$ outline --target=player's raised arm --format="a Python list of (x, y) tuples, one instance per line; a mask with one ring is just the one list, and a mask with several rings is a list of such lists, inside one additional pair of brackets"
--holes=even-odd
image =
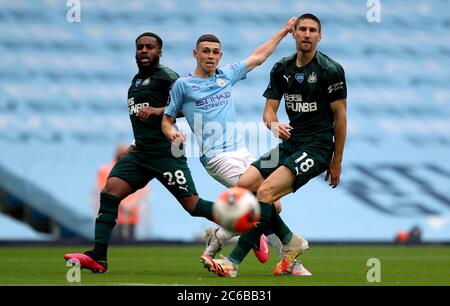
[(247, 71), (249, 72), (255, 68), (263, 63), (273, 52), (282, 39), (289, 33), (293, 31), (294, 25), (295, 25), (296, 17), (292, 17), (282, 28), (280, 31), (276, 33), (273, 37), (257, 48), (254, 51), (246, 60), (247, 64)]

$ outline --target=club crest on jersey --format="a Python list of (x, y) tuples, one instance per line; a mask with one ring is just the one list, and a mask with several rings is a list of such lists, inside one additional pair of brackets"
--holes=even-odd
[(137, 79), (135, 82), (135, 87), (139, 87), (141, 84), (142, 83), (142, 79)]
[(313, 71), (309, 76), (307, 80), (308, 83), (312, 83), (311, 84), (316, 82), (317, 80), (317, 76)]
[(302, 83), (304, 80), (304, 74), (302, 73), (298, 73), (295, 75), (295, 79), (300, 83)]
[(146, 78), (148, 79), (145, 79), (142, 83), (143, 86), (148, 85), (150, 82), (150, 78)]
[(225, 84), (225, 80), (221, 78), (217, 78), (216, 80), (216, 84), (221, 87), (224, 87), (226, 83)]

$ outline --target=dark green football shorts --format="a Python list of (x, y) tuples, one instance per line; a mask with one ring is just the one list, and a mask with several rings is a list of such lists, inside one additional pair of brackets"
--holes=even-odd
[(309, 143), (297, 146), (295, 149), (288, 149), (280, 145), (266, 153), (259, 159), (251, 164), (256, 167), (264, 178), (267, 178), (271, 174), (279, 167), (283, 165), (290, 169), (296, 177), (293, 188), (293, 193), (294, 192), (307, 183), (308, 181), (326, 171), (331, 161), (334, 149), (334, 143), (326, 142), (318, 141), (320, 142)]
[(176, 158), (172, 156), (164, 157), (158, 157), (150, 156), (144, 152), (133, 150), (120, 160), (116, 164), (111, 171), (109, 177), (117, 177), (122, 179), (129, 183), (134, 190), (140, 189), (147, 185), (149, 181), (155, 178), (159, 180), (176, 198), (187, 197), (197, 193), (193, 179), (185, 157)]

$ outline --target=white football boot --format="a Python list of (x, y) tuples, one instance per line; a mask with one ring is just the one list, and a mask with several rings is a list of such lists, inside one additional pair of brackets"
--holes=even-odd
[(301, 261), (295, 259), (291, 266), (287, 269), (286, 273), (287, 275), (302, 276), (311, 276), (312, 274), (309, 270), (304, 267)]
[(204, 234), (204, 238), (206, 242), (206, 247), (203, 253), (203, 255), (209, 256), (213, 258), (223, 247), (226, 242), (232, 238), (235, 234), (226, 230), (221, 227), (211, 228), (206, 229)]

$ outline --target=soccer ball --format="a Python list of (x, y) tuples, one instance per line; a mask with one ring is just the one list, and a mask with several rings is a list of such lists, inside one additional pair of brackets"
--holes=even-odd
[(236, 233), (244, 233), (254, 228), (256, 222), (258, 222), (260, 218), (260, 208), (259, 203), (255, 196), (251, 192), (246, 189), (238, 187), (233, 187), (220, 194), (213, 206), (213, 217), (215, 221), (227, 230)]

